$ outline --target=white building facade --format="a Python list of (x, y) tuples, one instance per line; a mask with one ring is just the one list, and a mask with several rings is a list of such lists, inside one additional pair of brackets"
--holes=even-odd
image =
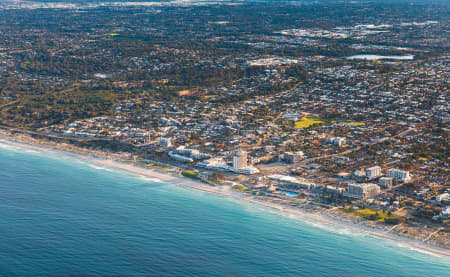
[(387, 176), (390, 177), (394, 178), (402, 182), (406, 182), (410, 180), (410, 176), (409, 171), (407, 171), (396, 169), (389, 169), (387, 172)]

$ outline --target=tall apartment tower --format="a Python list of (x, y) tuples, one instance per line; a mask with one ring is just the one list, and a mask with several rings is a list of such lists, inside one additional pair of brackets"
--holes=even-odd
[(247, 152), (245, 151), (238, 151), (234, 157), (233, 155), (233, 167), (234, 169), (238, 169), (247, 168)]

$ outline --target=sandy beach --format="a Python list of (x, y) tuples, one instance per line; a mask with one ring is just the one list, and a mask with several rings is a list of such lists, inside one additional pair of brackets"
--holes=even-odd
[(363, 225), (345, 221), (329, 216), (323, 213), (313, 213), (294, 207), (258, 199), (254, 196), (239, 192), (233, 191), (229, 186), (212, 186), (190, 179), (149, 168), (140, 166), (131, 162), (123, 162), (110, 159), (106, 159), (84, 154), (66, 151), (58, 149), (16, 141), (9, 138), (0, 138), (0, 143), (20, 148), (66, 156), (82, 160), (99, 165), (124, 171), (149, 178), (155, 178), (167, 183), (173, 184), (201, 191), (225, 196), (273, 209), (286, 213), (322, 223), (349, 229), (356, 232), (368, 234), (379, 238), (392, 240), (411, 248), (438, 255), (450, 257), (450, 250), (442, 248), (416, 240), (390, 233), (380, 229), (370, 228)]

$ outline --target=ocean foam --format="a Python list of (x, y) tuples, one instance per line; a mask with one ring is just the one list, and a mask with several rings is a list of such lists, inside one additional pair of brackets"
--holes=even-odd
[(161, 180), (161, 179), (153, 177), (149, 177), (141, 175), (139, 175), (138, 179), (143, 180), (147, 182), (158, 183), (163, 183), (165, 182)]
[(444, 256), (427, 250), (411, 246), (406, 243), (398, 242), (397, 243), (396, 241), (395, 246), (410, 250), (411, 251), (417, 252), (423, 254), (429, 255), (440, 258), (443, 258)]
[(112, 171), (114, 170), (103, 167), (88, 163), (86, 163), (89, 167), (97, 170), (104, 170), (110, 172), (114, 172)]
[(1, 142), (0, 143), (0, 148), (8, 150), (15, 151), (15, 152), (19, 150), (20, 150), (20, 148), (7, 144), (5, 144)]

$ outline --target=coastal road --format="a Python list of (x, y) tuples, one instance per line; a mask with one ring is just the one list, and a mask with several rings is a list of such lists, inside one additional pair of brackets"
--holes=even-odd
[(25, 129), (17, 128), (1, 125), (0, 124), (0, 128), (10, 131), (26, 134), (31, 135), (35, 135), (42, 136), (53, 139), (67, 139), (81, 142), (92, 141), (112, 141), (112, 138), (104, 137), (106, 138), (90, 137), (83, 137), (67, 136), (48, 133), (36, 131), (27, 130)]

